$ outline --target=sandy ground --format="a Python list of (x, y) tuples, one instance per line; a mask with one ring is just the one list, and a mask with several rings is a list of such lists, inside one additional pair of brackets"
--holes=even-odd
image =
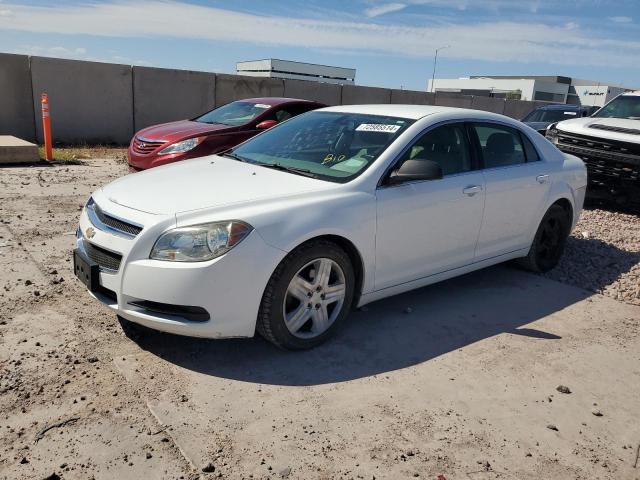
[[(126, 172), (126, 165), (113, 160), (83, 160), (80, 164), (0, 169), (0, 478), (13, 479), (335, 478), (522, 479), (640, 479), (640, 464), (635, 469), (640, 441), (640, 306), (635, 305), (639, 256), (635, 218), (589, 210), (571, 241), (565, 263), (546, 279), (504, 265), (372, 304), (353, 315), (335, 340), (310, 352), (281, 352), (260, 339), (216, 341), (183, 338), (130, 327), (88, 296), (70, 270), (70, 255), (78, 213), (92, 189)], [(584, 252), (591, 254), (591, 275), (585, 275)]]

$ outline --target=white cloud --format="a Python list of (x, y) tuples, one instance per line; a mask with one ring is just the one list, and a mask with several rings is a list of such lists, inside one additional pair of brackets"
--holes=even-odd
[(204, 41), (226, 41), (253, 44), (306, 48), (337, 49), (431, 59), (435, 46), (448, 44), (452, 47), (442, 52), (443, 56), (451, 58), (507, 62), (535, 62), (559, 65), (582, 65), (614, 67), (635, 67), (640, 51), (640, 40), (618, 40), (607, 38), (583, 28), (574, 29), (531, 22), (489, 22), (470, 24), (442, 24), (419, 27), (376, 23), (354, 20), (350, 21), (307, 19), (279, 16), (264, 16), (167, 0), (121, 0), (111, 3), (94, 3), (51, 7), (4, 4), (13, 11), (12, 19), (0, 17), (0, 29), (17, 30), (29, 32), (119, 37), (180, 38)]
[(81, 47), (75, 48), (68, 48), (59, 46), (26, 45), (17, 49), (16, 53), (28, 54), (29, 55), (50, 57), (74, 59), (81, 59), (86, 60), (90, 59), (87, 55), (87, 50)]
[(401, 3), (388, 3), (365, 9), (364, 13), (367, 17), (371, 18), (402, 10), (407, 6)]
[(626, 16), (611, 16), (613, 17), (608, 17), (610, 21), (617, 23), (630, 23), (634, 20), (630, 17)]

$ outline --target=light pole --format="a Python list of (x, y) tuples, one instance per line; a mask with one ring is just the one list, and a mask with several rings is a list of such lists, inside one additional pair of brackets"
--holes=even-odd
[(438, 53), (441, 50), (448, 48), (450, 48), (450, 45), (446, 45), (438, 48), (435, 51), (433, 69), (432, 79), (431, 90), (429, 91), (433, 92), (434, 90), (434, 86), (435, 78), (436, 68)]

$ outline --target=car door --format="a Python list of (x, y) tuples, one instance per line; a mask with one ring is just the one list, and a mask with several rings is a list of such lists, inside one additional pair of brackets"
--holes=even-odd
[(485, 123), (474, 123), (471, 128), (473, 139), (482, 161), (486, 192), (484, 219), (479, 236), (475, 260), (482, 260), (530, 247), (531, 232), (536, 230), (550, 187), (550, 164), (541, 160), (534, 146), (525, 134), (514, 128), (499, 124)]
[(439, 163), (443, 171), (443, 178), (438, 180), (418, 181), (391, 186), (382, 183), (377, 190), (377, 216), (375, 289), (381, 289), (418, 279), (468, 264), (472, 262), (482, 219), (484, 204), (484, 179), (481, 171), (477, 170), (477, 162), (469, 143), (469, 139), (464, 123), (450, 123), (432, 128), (411, 144), (392, 169), (396, 170), (405, 160), (431, 160)]

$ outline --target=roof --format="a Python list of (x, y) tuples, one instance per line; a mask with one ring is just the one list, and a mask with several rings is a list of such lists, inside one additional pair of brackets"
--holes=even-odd
[(506, 75), (502, 75), (494, 76), (490, 75), (488, 76), (471, 76), (470, 79), (488, 79), (505, 80), (509, 79), (528, 80), (536, 80), (553, 82), (565, 84), (571, 84), (571, 78), (563, 76), (548, 76), (524, 75), (520, 76), (516, 75), (510, 76)]
[(309, 100), (292, 98), (282, 97), (258, 97), (254, 98), (239, 99), (234, 101), (242, 102), (255, 103), (260, 103), (273, 106), (285, 104), (294, 102), (297, 103), (310, 103), (323, 105), (321, 104), (323, 103)]
[(570, 111), (577, 110), (575, 111), (583, 110), (587, 110), (593, 107), (589, 106), (569, 104), (551, 104), (549, 105), (545, 105), (538, 108), (538, 110), (557, 110)]
[(432, 114), (447, 113), (455, 115), (467, 115), (477, 118), (485, 118), (487, 119), (501, 117), (505, 116), (481, 110), (439, 106), (399, 104), (370, 104), (368, 105), (343, 105), (323, 108), (322, 111), (361, 114), (380, 115), (417, 120)]
[(261, 62), (267, 61), (270, 62), (279, 62), (295, 64), (312, 66), (329, 68), (336, 69), (347, 70), (355, 72), (356, 70), (355, 68), (335, 66), (322, 64), (313, 63), (288, 60), (273, 58), (267, 58), (263, 59), (247, 60), (236, 62), (236, 66), (248, 63)]

